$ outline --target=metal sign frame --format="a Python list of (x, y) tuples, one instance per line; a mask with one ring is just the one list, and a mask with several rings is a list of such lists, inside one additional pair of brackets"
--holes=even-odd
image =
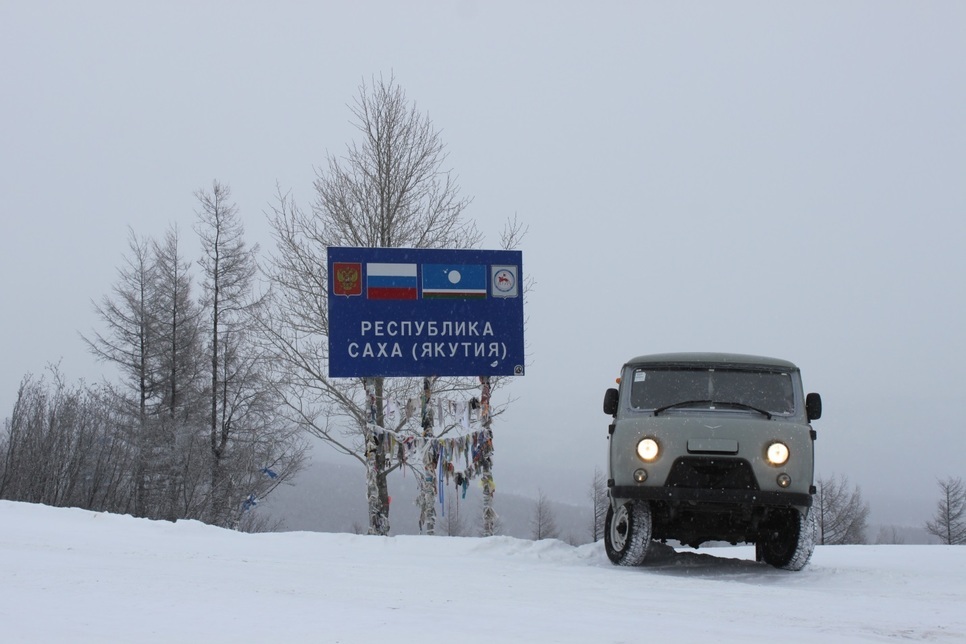
[(500, 376), (524, 374), (523, 268), (521, 251), (328, 247), (329, 377)]

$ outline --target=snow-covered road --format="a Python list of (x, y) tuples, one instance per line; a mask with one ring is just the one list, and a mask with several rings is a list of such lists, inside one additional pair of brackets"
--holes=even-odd
[(600, 543), (576, 548), (554, 540), (535, 542), (505, 537), (483, 539), (404, 536), (387, 538), (321, 533), (242, 534), (191, 522), (165, 523), (78, 510), (0, 501), (0, 626), (3, 642), (376, 642), (509, 642), (775, 641), (790, 642), (915, 640), (937, 642), (966, 642), (966, 547), (894, 545), (818, 547), (809, 567), (798, 573), (775, 570), (752, 561), (753, 548), (743, 547), (659, 553), (646, 566), (630, 569), (611, 566)]

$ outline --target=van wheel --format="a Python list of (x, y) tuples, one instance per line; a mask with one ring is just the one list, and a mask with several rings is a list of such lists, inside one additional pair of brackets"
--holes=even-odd
[(628, 501), (615, 507), (613, 503), (609, 506), (605, 520), (604, 539), (607, 556), (615, 565), (636, 566), (644, 562), (651, 540), (652, 528), (652, 518), (650, 504), (645, 501)]
[(788, 511), (780, 513), (770, 520), (756, 543), (756, 559), (778, 568), (794, 571), (799, 571), (805, 567), (813, 554), (816, 538), (816, 512), (809, 508), (805, 514), (791, 507)]

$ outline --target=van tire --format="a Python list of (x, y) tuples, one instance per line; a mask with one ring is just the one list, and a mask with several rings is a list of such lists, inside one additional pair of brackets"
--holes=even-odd
[(652, 517), (650, 505), (647, 501), (628, 501), (615, 506), (613, 502), (609, 505), (605, 521), (604, 538), (606, 554), (612, 563), (623, 566), (637, 566), (643, 564), (651, 541), (652, 527)]
[(775, 518), (761, 535), (756, 543), (756, 559), (778, 568), (793, 571), (800, 571), (807, 565), (814, 551), (817, 530), (816, 511), (809, 507), (804, 513), (794, 508), (789, 508), (789, 510)]

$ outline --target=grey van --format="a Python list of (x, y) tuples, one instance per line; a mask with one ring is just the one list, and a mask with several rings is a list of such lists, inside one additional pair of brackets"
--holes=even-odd
[(618, 387), (606, 390), (603, 408), (614, 420), (609, 426), (609, 504), (605, 527), (605, 549), (610, 560), (617, 565), (638, 565), (644, 562), (651, 540), (674, 540), (693, 548), (710, 541), (755, 543), (757, 559), (779, 568), (800, 571), (808, 562), (815, 546), (816, 514), (812, 509), (814, 486), (813, 442), (817, 436), (809, 423), (821, 416), (821, 397), (815, 393), (804, 395), (800, 371), (792, 362), (766, 357), (719, 353), (676, 353), (640, 356), (629, 361), (622, 368)]

